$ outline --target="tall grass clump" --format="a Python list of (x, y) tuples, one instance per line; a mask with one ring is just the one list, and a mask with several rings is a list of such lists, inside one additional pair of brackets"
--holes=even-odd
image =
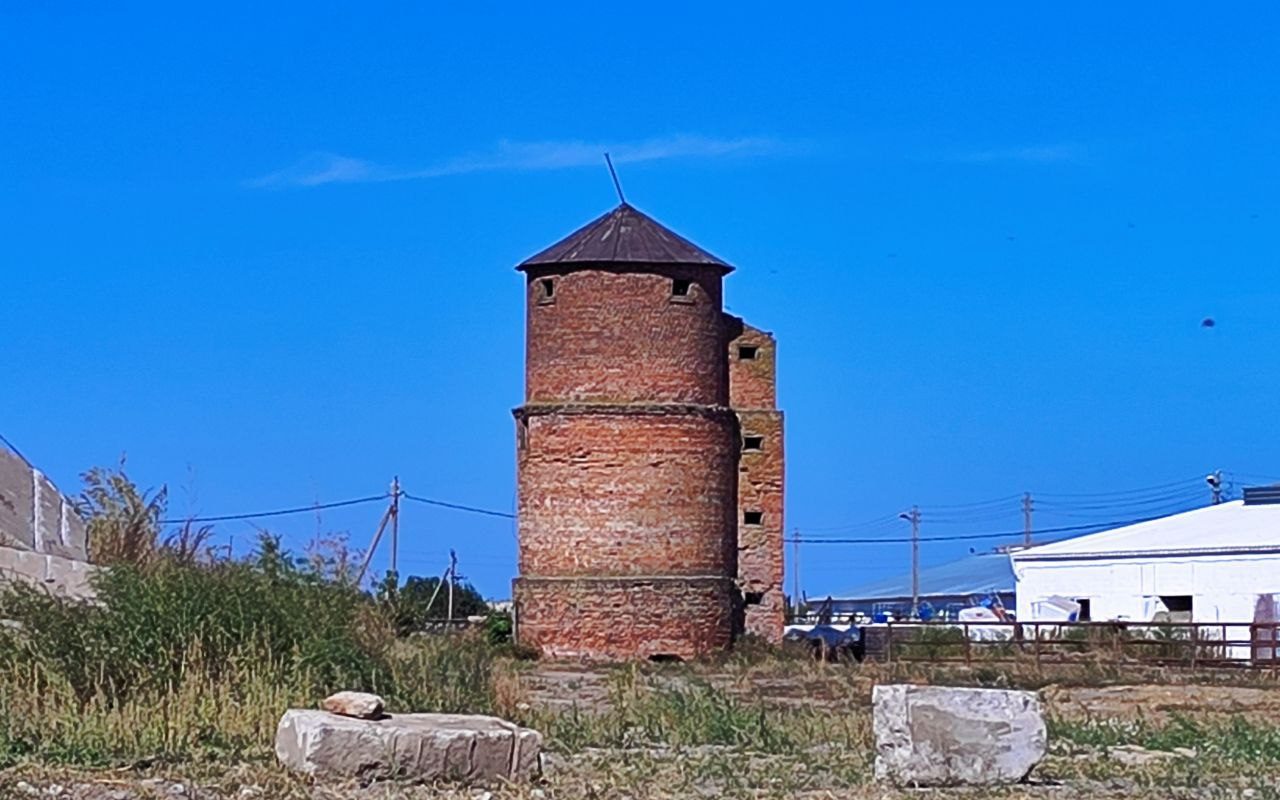
[(397, 640), (393, 624), (374, 599), (351, 583), (334, 580), (281, 550), (276, 540), (265, 536), (253, 557), (240, 561), (195, 561), (158, 554), (139, 563), (120, 562), (94, 576), (95, 602), (70, 602), (34, 588), (13, 584), (0, 596), (0, 702), (0, 764), (26, 758), (93, 764), (161, 758), (266, 757), (278, 717), (289, 706), (311, 707), (332, 691), (347, 689), (377, 692), (397, 710), (468, 712), (492, 710), (492, 650), (480, 635)]
[(771, 705), (695, 678), (665, 681), (661, 675), (647, 675), (634, 665), (616, 672), (611, 679), (608, 702), (602, 710), (586, 711), (575, 705), (566, 711), (546, 712), (528, 721), (548, 734), (555, 746), (572, 751), (587, 747), (635, 748), (685, 748), (715, 745), (734, 747), (761, 753), (794, 753), (818, 746), (834, 746), (861, 751), (869, 745), (870, 730), (864, 715), (842, 715), (804, 706)]

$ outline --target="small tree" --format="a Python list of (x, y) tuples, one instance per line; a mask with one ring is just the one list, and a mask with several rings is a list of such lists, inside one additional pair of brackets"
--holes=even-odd
[[(424, 629), (428, 623), (446, 620), (449, 586), (438, 577), (409, 577), (402, 586), (397, 586), (397, 577), (390, 571), (376, 589), (379, 603), (392, 620), (398, 634), (403, 635)], [(469, 616), (485, 616), (490, 612), (488, 604), (480, 593), (468, 582), (460, 581), (453, 586), (453, 619), (464, 619)]]

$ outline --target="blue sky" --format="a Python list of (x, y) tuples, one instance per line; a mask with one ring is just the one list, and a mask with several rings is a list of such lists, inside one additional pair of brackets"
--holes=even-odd
[[(1081, 4), (885, 5), (651, 4), (622, 13), (596, 4), (340, 7), (336, 4), (5, 4), (0, 13), (0, 304), (6, 339), (0, 430), (68, 491), (84, 469), (128, 455), (129, 471), (145, 486), (170, 485), (173, 514), (247, 512), (379, 493), (396, 473), (415, 494), (508, 511), (513, 503), (512, 408), (522, 400), (523, 310), (518, 261), (609, 208), (615, 200), (599, 152), (613, 151), (631, 202), (739, 268), (727, 281), (728, 307), (780, 337), (780, 398), (788, 416), (788, 527), (809, 535), (892, 537), (907, 532), (895, 514), (914, 503), (923, 507), (925, 536), (1021, 530), (1016, 498), (964, 510), (943, 507), (1032, 493), (1095, 493), (1181, 482), (1178, 488), (1064, 504), (1035, 518), (1042, 527), (1191, 501), (1197, 476), (1217, 467), (1255, 476), (1278, 475), (1280, 185), (1280, 10), (1272, 4)], [(515, 563), (511, 522), (414, 505), (403, 513), (401, 572), (439, 573), (454, 546), (463, 572), (490, 596), (506, 596)], [(906, 546), (803, 546), (804, 588), (819, 595), (906, 568)], [(363, 547), (381, 513), (377, 504), (260, 523), (299, 547), (319, 532), (346, 531)], [(923, 561), (938, 563), (999, 541), (927, 543)], [(219, 524), (218, 539), (248, 543), (253, 524)]]

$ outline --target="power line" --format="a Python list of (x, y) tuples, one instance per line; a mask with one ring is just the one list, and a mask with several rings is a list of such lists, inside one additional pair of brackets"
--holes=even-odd
[(989, 506), (994, 506), (1022, 499), (1022, 494), (1016, 494), (992, 499), (988, 500), (957, 504), (933, 504), (924, 506), (924, 510), (944, 510), (942, 511), (973, 509)]
[[(1123, 509), (1126, 513), (1130, 513), (1153, 517), (1179, 513), (1203, 507), (1205, 499), (1199, 497), (1155, 506), (1146, 506), (1139, 508)], [(1043, 515), (1056, 519), (1089, 519), (1098, 517), (1098, 511), (1086, 512), (1073, 512), (1054, 509), (1038, 509)], [(1122, 509), (1113, 509), (1108, 512), (1118, 512)]]
[(1188, 486), (1192, 484), (1200, 485), (1203, 481), (1203, 475), (1177, 481), (1148, 487), (1092, 493), (1065, 493), (1035, 492), (1036, 498), (1063, 498), (1100, 499), (1136, 495), (1145, 495)]
[[(800, 544), (905, 544), (914, 542), (911, 537), (899, 538), (808, 538), (795, 537), (784, 541)], [(1160, 515), (1135, 519), (1120, 520), (1051, 528), (1043, 528), (1035, 531), (1036, 535), (1070, 532), (1099, 528), (1118, 527), (1159, 519)], [(999, 538), (1023, 537), (1023, 530), (1005, 532), (949, 536), (919, 537), (918, 542), (938, 542), (969, 541)]]
[(893, 527), (898, 527), (898, 517), (896, 513), (883, 516), (857, 523), (851, 523), (842, 525), (808, 528), (808, 530), (821, 531), (839, 531), (870, 528), (877, 527), (888, 527), (891, 522)]
[[(328, 503), (321, 503), (271, 511), (168, 519), (161, 519), (159, 524), (182, 524), (188, 522), (216, 522), (255, 519), (282, 516), (350, 506), (384, 500), (392, 495), (383, 494)], [(437, 500), (416, 496), (401, 490), (400, 497), (428, 505), (484, 515), (511, 519), (515, 518), (515, 514)]]
[(1268, 475), (1263, 475), (1255, 473), (1244, 473), (1227, 471), (1223, 473), (1232, 478), (1241, 478), (1253, 480), (1262, 480), (1272, 482), (1280, 482), (1280, 476)]
[(1037, 504), (1045, 510), (1058, 509), (1073, 511), (1105, 511), (1117, 509), (1164, 505), (1181, 502), (1188, 502), (1201, 499), (1205, 493), (1203, 489), (1189, 490), (1141, 499), (1127, 500), (1122, 502), (1100, 503), (1087, 502), (1083, 503), (1072, 502), (1068, 503), (1050, 501), (1043, 501), (1037, 496)]
[[(1151, 506), (1174, 502), (1192, 502), (1202, 493), (1195, 488), (1202, 486), (1203, 478), (1188, 478), (1180, 481), (1141, 488), (1095, 493), (1034, 493), (1037, 507), (1052, 515), (1073, 516), (1057, 511), (1098, 511), (1141, 514), (1152, 510)], [(941, 505), (919, 504), (923, 519), (930, 524), (971, 524), (996, 521), (1006, 514), (1013, 516), (1022, 512), (1021, 501), (1024, 495), (1011, 496), (964, 504)], [(811, 531), (872, 531), (892, 526), (897, 520), (897, 515), (888, 515), (857, 523), (819, 527), (804, 527)], [(997, 507), (999, 503), (1009, 503), (1007, 512)]]
[(416, 496), (406, 492), (402, 492), (402, 496), (410, 500), (428, 505), (472, 513), (509, 519), (514, 519), (516, 515), (508, 512), (504, 512), (425, 498)]
[(289, 515), (349, 506), (384, 500), (390, 495), (384, 494), (336, 502), (315, 504), (299, 507), (261, 512), (169, 519), (160, 520), (160, 524), (180, 524), (188, 522), (215, 522), (254, 519)]

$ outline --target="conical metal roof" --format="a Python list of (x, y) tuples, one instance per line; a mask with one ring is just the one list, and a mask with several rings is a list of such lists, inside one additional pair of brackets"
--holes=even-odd
[(716, 268), (725, 273), (733, 270), (732, 266), (670, 230), (650, 217), (624, 202), (616, 208), (579, 229), (557, 243), (522, 262), (517, 268), (521, 270), (531, 267), (583, 263), (631, 263), (703, 265)]

